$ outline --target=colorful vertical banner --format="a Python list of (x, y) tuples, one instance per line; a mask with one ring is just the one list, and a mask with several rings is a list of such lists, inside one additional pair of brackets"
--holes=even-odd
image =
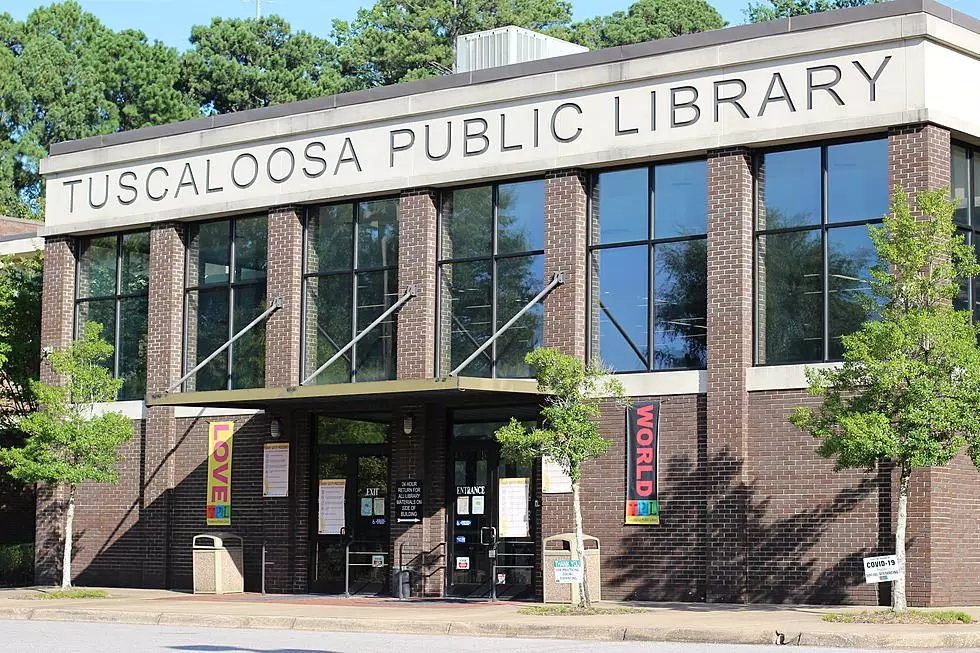
[(232, 440), (235, 422), (210, 422), (209, 429), (207, 499), (207, 525), (231, 525), (231, 488)]
[(660, 510), (658, 496), (659, 422), (660, 410), (660, 401), (635, 403), (627, 409), (626, 426), (627, 453), (626, 458), (626, 501), (625, 524), (660, 524)]

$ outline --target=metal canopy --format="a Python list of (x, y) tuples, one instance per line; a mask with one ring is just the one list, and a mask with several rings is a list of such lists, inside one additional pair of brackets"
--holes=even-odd
[(351, 404), (369, 402), (378, 409), (385, 403), (404, 400), (413, 402), (426, 401), (465, 402), (495, 399), (524, 399), (543, 394), (534, 379), (498, 379), (456, 376), (455, 377), (298, 386), (282, 388), (265, 388), (177, 393), (147, 398), (147, 406), (182, 406), (265, 409), (284, 409), (306, 404), (319, 407), (330, 404)]

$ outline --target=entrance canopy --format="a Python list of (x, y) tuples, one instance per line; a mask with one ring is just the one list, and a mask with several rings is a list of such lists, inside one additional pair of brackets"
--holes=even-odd
[(332, 405), (339, 407), (369, 403), (372, 409), (382, 411), (401, 403), (439, 402), (449, 404), (468, 404), (517, 400), (524, 402), (543, 394), (534, 379), (498, 379), (456, 376), (443, 378), (382, 381), (249, 389), (173, 393), (148, 396), (147, 406), (184, 406), (259, 409), (291, 409), (306, 405), (320, 409)]

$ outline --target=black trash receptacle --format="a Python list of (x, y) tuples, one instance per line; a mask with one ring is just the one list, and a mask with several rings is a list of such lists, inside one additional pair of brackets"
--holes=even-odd
[(396, 572), (397, 595), (399, 599), (404, 599), (411, 598), (412, 594), (412, 569), (405, 567), (403, 567)]

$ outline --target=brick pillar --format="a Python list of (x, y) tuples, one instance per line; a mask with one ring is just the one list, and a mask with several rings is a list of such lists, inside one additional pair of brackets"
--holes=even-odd
[(423, 500), (423, 544), (427, 554), (423, 564), (424, 573), (423, 591), (426, 596), (443, 596), (446, 582), (445, 569), (449, 563), (448, 557), (446, 521), (447, 483), (453, 481), (447, 466), (448, 440), (446, 417), (446, 410), (442, 405), (426, 406), (423, 416), (425, 447), (424, 463), (425, 477)]
[[(150, 246), (147, 363), (147, 393), (151, 394), (164, 391), (182, 375), (184, 259), (183, 229), (179, 224), (165, 223), (151, 227)], [(147, 408), (141, 464), (140, 525), (144, 550), (142, 587), (163, 588), (169, 586), (170, 542), (169, 502), (175, 481), (173, 454), (176, 441), (176, 424), (173, 407), (156, 406)]]
[[(421, 406), (402, 406), (393, 413), (390, 434), (391, 446), (389, 496), (390, 531), (392, 570), (396, 572), (400, 563), (420, 573), (424, 572), (425, 530), (427, 517), (423, 507), (422, 515), (423, 521), (419, 523), (398, 523), (396, 519), (395, 499), (399, 480), (418, 480), (423, 488), (423, 497), (425, 493), (426, 462), (425, 449), (427, 429), (425, 408)], [(412, 415), (413, 427), (411, 435), (404, 433), (403, 425), (406, 415)], [(393, 595), (398, 596), (398, 587), (393, 583), (392, 590)]]
[[(76, 262), (73, 239), (68, 237), (46, 238), (44, 254), (40, 346), (60, 350), (69, 345), (73, 337)], [(64, 493), (60, 489), (45, 485), (38, 485), (36, 502), (35, 573), (36, 583), (47, 584), (60, 582), (62, 550), (61, 541)], [(40, 369), (40, 381), (51, 384), (57, 384), (59, 380), (51, 369), (48, 361), (42, 358)]]
[[(910, 483), (910, 497), (908, 515), (906, 568), (907, 572), (907, 598), (910, 605), (921, 606), (950, 603), (943, 600), (944, 585), (948, 585), (948, 578), (938, 578), (950, 565), (953, 554), (963, 544), (954, 537), (945, 536), (946, 531), (932, 521), (963, 499), (947, 490), (957, 485), (949, 482), (952, 472), (946, 468), (914, 470)], [(908, 193), (913, 204), (917, 193), (949, 186), (951, 181), (951, 155), (950, 132), (943, 128), (928, 124), (915, 124), (893, 128), (889, 133), (889, 187), (892, 191), (899, 185)], [(894, 509), (897, 509), (898, 485), (894, 485)], [(950, 571), (956, 574), (966, 571), (966, 567)], [(980, 565), (973, 565), (972, 569), (977, 570)]]
[(710, 546), (707, 576), (707, 600), (714, 602), (740, 602), (746, 599), (747, 571), (746, 515), (747, 495), (745, 461), (748, 426), (747, 370), (752, 364), (752, 312), (753, 192), (751, 154), (744, 147), (710, 152), (708, 158), (708, 367), (708, 469)]
[(588, 187), (587, 172), (572, 169), (549, 172), (546, 179), (544, 228), (545, 232), (545, 282), (550, 281), (552, 273), (564, 271), (565, 283), (554, 290), (544, 301), (544, 345), (584, 359), (586, 352), (586, 300), (587, 272), (586, 257), (588, 214)]
[(270, 209), (268, 216), (267, 298), (270, 303), (277, 297), (282, 296), (285, 303), (283, 308), (275, 312), (268, 318), (265, 331), (266, 340), (265, 387), (281, 387), (298, 385), (301, 365), (300, 356), (302, 289), (302, 246), (303, 232), (301, 211), (297, 207), (283, 206)]
[(312, 416), (307, 412), (294, 414), (291, 419), (289, 429), (291, 446), (290, 465), (292, 480), (290, 488), (290, 513), (288, 539), (290, 547), (291, 591), (297, 593), (309, 592), (309, 572), (311, 560), (311, 501), (316, 481), (312, 476)]
[(414, 189), (401, 193), (398, 221), (399, 237), (399, 296), (410, 284), (415, 284), (418, 294), (401, 308), (397, 320), (397, 379), (433, 378), (435, 374), (434, 369), (437, 344), (433, 336), (436, 319), (437, 194), (434, 190)]

